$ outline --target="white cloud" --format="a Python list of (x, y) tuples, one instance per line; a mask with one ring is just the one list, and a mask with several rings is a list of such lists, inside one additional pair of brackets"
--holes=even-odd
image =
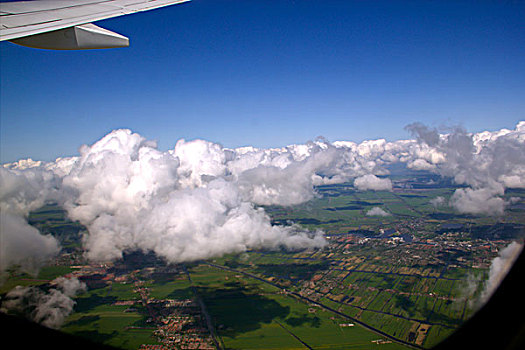
[(49, 235), (41, 235), (37, 229), (27, 223), (24, 217), (6, 212), (2, 211), (0, 214), (0, 234), (1, 238), (0, 251), (0, 271), (3, 271), (12, 265), (19, 265), (24, 271), (32, 274), (36, 274), (39, 268), (51, 258), (59, 252), (59, 245), (56, 239)]
[[(108, 260), (119, 258), (125, 249), (151, 250), (171, 262), (177, 262), (201, 259), (257, 248), (275, 249), (281, 246), (290, 249), (308, 247), (322, 247), (325, 243), (320, 232), (308, 232), (289, 227), (271, 226), (269, 218), (262, 209), (256, 209), (252, 202), (265, 202), (257, 196), (257, 192), (251, 193), (242, 185), (248, 183), (254, 190), (269, 189), (266, 195), (280, 204), (303, 194), (312, 192), (311, 180), (301, 172), (306, 165), (298, 166), (297, 172), (288, 171), (274, 167), (269, 167), (275, 176), (267, 178), (257, 173), (259, 168), (250, 169), (240, 174), (238, 181), (227, 174), (226, 161), (233, 158), (218, 145), (203, 141), (179, 142), (173, 152), (161, 152), (141, 138), (125, 130), (117, 130), (104, 137), (102, 144), (97, 143), (90, 147), (84, 147), (78, 165), (63, 180), (67, 191), (78, 194), (65, 202), (65, 206), (71, 218), (79, 221), (87, 226), (89, 232), (84, 241), (88, 257), (94, 260)], [(291, 178), (286, 174), (295, 175), (297, 180), (290, 185), (286, 182)], [(243, 175), (255, 171), (256, 178)]]
[(446, 201), (444, 197), (440, 196), (436, 197), (431, 200), (430, 199), (430, 204), (435, 208), (437, 209), (438, 208), (446, 205)]
[(423, 159), (416, 159), (416, 160), (409, 162), (407, 166), (408, 168), (416, 170), (432, 170), (436, 169), (436, 166), (430, 163)]
[(220, 145), (202, 140), (195, 140), (191, 141), (179, 140), (176, 145), (172, 153), (179, 160), (180, 164), (176, 171), (179, 175), (179, 179), (183, 187), (201, 187), (208, 179), (226, 175), (227, 171), (226, 162), (233, 154), (232, 152), (226, 152)]
[[(444, 176), (452, 177), (456, 183), (471, 186), (467, 188), (457, 190), (451, 199), (451, 205), (461, 213), (500, 215), (505, 211), (505, 201), (501, 198), (506, 188), (525, 188), (525, 136), (524, 123), (520, 122), (513, 131), (504, 129), (493, 132), (486, 131), (476, 134), (470, 134), (461, 128), (453, 128), (449, 134), (439, 135), (437, 130), (428, 128), (421, 124), (415, 123), (407, 127), (417, 138), (419, 142), (412, 150), (405, 160), (414, 168), (424, 167), (433, 170), (422, 161), (435, 166), (434, 171)], [(435, 159), (431, 159), (424, 154), (433, 154)]]
[(354, 187), (360, 190), (364, 191), (368, 190), (381, 191), (392, 191), (392, 184), (390, 178), (380, 178), (372, 174), (368, 174), (363, 176), (359, 177), (354, 180)]
[(73, 308), (76, 303), (72, 298), (78, 294), (86, 290), (86, 285), (75, 278), (69, 279), (60, 277), (50, 283), (56, 287), (50, 289), (46, 292), (36, 287), (27, 287), (17, 286), (8, 293), (2, 303), (1, 311), (5, 313), (11, 313), (22, 314), (33, 321), (50, 328), (58, 329), (72, 312)]
[(365, 214), (368, 216), (379, 216), (383, 217), (390, 216), (392, 215), (379, 207), (374, 207)]
[[(322, 139), (304, 144), (268, 149), (250, 147), (227, 149), (218, 144), (202, 140), (179, 140), (173, 150), (166, 152), (158, 150), (155, 143), (129, 130), (115, 130), (91, 146), (82, 146), (78, 157), (60, 158), (53, 162), (26, 160), (0, 166), (0, 208), (5, 217), (1, 236), (22, 252), (24, 244), (28, 245), (27, 258), (39, 261), (56, 253), (59, 244), (51, 237), (43, 236), (27, 224), (27, 215), (47, 201), (56, 201), (66, 209), (70, 218), (86, 225), (89, 232), (84, 241), (87, 256), (99, 260), (118, 258), (125, 249), (151, 250), (171, 261), (187, 261), (255, 248), (302, 247), (321, 247), (324, 243), (321, 233), (301, 230), (297, 227), (271, 226), (269, 217), (257, 205), (295, 205), (316, 197), (314, 185), (339, 183), (354, 180), (354, 187), (360, 190), (393, 190), (385, 165), (398, 162), (406, 163), (409, 168), (434, 172), (467, 186), (456, 191), (448, 203), (458, 211), (473, 214), (502, 215), (506, 204), (502, 197), (507, 187), (525, 187), (525, 122), (521, 122), (515, 129), (470, 134), (458, 127), (443, 135), (418, 123), (408, 127), (416, 136), (416, 140), (401, 140), (389, 143), (385, 139), (363, 141), (359, 144), (347, 141), (328, 142)], [(33, 237), (27, 241), (39, 242), (44, 249), (37, 253), (21, 237)], [(1, 265), (20, 262), (8, 253)], [(438, 196), (431, 204), (438, 206), (445, 204)]]
[(238, 179), (239, 187), (243, 193), (246, 199), (254, 203), (266, 205), (274, 204), (285, 205), (292, 205), (301, 203), (309, 200), (314, 197), (314, 181), (319, 181), (319, 172), (327, 173), (329, 175), (337, 175), (331, 172), (334, 163), (337, 159), (337, 151), (333, 148), (324, 149), (319, 148), (312, 150), (309, 156), (300, 161), (294, 161), (284, 167), (269, 166), (261, 165), (252, 169), (248, 169), (238, 175)]
[(482, 305), (488, 301), (510, 270), (513, 264), (523, 249), (523, 245), (517, 242), (513, 242), (499, 252), (499, 256), (492, 261), (489, 273), (489, 277), (484, 286), (485, 287), (479, 299), (479, 304)]
[(457, 189), (454, 193), (450, 200), (450, 204), (458, 211), (462, 213), (474, 214), (497, 215), (503, 215), (506, 203), (500, 196), (501, 192), (496, 192), (492, 189), (488, 188), (475, 189), (469, 188), (464, 189)]
[(19, 265), (25, 271), (33, 274), (37, 272), (39, 267), (59, 251), (59, 245), (57, 240), (51, 236), (41, 235), (38, 230), (28, 224), (26, 218), (31, 210), (39, 208), (49, 199), (56, 199), (58, 195), (55, 188), (59, 183), (52, 173), (40, 169), (36, 165), (23, 170), (8, 170), (0, 166), (0, 272), (14, 264)]

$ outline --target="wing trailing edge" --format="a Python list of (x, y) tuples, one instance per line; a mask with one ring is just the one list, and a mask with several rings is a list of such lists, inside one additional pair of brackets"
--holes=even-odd
[(129, 39), (119, 34), (97, 26), (90, 23), (43, 33), (24, 37), (10, 41), (14, 43), (23, 46), (41, 49), (66, 50), (100, 49), (125, 47), (129, 46)]
[(25, 1), (0, 3), (0, 41), (8, 40), (21, 45), (37, 48), (65, 50), (88, 49), (123, 47), (129, 46), (129, 39), (121, 35), (96, 26), (92, 22), (154, 9), (186, 2), (191, 0), (39, 0), (35, 1)]

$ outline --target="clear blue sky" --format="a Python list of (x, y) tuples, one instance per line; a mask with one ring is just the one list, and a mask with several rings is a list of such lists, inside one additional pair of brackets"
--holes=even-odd
[(518, 1), (455, 2), (451, 1), (377, 1), (195, 0), (189, 3), (98, 22), (101, 26), (130, 37), (131, 47), (122, 49), (61, 52), (31, 49), (4, 42), (0, 44), (1, 101), (1, 162), (30, 157), (41, 160), (51, 160), (59, 156), (76, 155), (79, 145), (92, 143), (115, 128), (128, 128), (158, 142), (161, 149), (172, 149), (177, 139), (200, 138), (220, 143), (227, 147), (250, 145), (265, 147), (302, 143), (321, 135), (332, 141), (383, 138), (391, 140), (409, 137), (403, 127), (416, 120), (432, 126), (459, 124), (471, 131), (513, 128), (517, 121), (525, 119), (525, 3)]

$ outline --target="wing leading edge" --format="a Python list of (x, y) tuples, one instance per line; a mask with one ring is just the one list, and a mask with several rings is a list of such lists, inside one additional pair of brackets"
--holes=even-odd
[(191, 0), (151, 0), (147, 1), (135, 0), (43, 0), (39, 1), (28, 1), (0, 3), (0, 41), (8, 40), (21, 45), (37, 48), (63, 50), (69, 50), (126, 47), (129, 45), (129, 39), (121, 35), (91, 24), (91, 22), (182, 3)]

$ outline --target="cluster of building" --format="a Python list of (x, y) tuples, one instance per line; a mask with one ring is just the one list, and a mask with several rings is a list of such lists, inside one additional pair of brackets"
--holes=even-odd
[[(397, 249), (388, 249), (382, 256), (387, 264), (394, 266), (402, 265), (407, 266), (447, 266), (451, 268), (461, 267), (470, 268), (488, 268), (493, 258), (502, 247), (509, 244), (509, 240), (499, 239), (472, 239), (470, 233), (462, 226), (458, 227), (450, 225), (445, 227), (451, 227), (450, 231), (442, 230), (438, 232), (427, 232), (421, 228), (421, 218), (395, 225), (395, 228), (380, 228), (377, 233), (366, 237), (359, 233), (350, 233), (328, 237), (330, 244), (328, 249), (320, 258), (342, 261), (346, 260), (344, 256), (352, 254), (363, 245), (370, 247), (383, 249), (391, 246)], [(417, 238), (408, 232), (418, 232)]]
[(158, 327), (153, 333), (157, 340), (165, 346), (163, 349), (201, 349), (210, 350), (215, 349), (211, 336), (206, 327), (198, 306), (191, 301), (188, 305), (181, 308), (177, 308), (175, 312), (168, 316), (162, 319)]
[[(75, 254), (64, 253), (57, 258), (56, 264), (69, 266), (73, 270), (65, 277), (76, 277), (87, 284), (89, 290), (100, 288), (117, 284), (130, 284), (136, 297), (129, 300), (117, 300), (112, 303), (116, 306), (128, 306), (123, 312), (138, 312), (139, 308), (144, 315), (144, 326), (132, 327), (127, 328), (143, 328), (152, 329), (152, 335), (157, 344), (141, 344), (140, 350), (196, 349), (215, 349), (214, 343), (206, 324), (200, 306), (193, 299), (157, 299), (151, 296), (150, 284), (146, 281), (157, 278), (168, 279), (184, 276), (180, 266), (172, 265), (163, 265), (144, 267), (139, 267), (141, 256), (131, 256), (127, 262), (121, 262), (101, 264), (88, 264), (80, 257)], [(155, 260), (149, 262), (155, 265)], [(151, 260), (151, 256), (144, 257)], [(73, 262), (77, 264), (68, 264)]]
[[(260, 275), (282, 287), (286, 287), (302, 296), (319, 303), (332, 302), (355, 307), (356, 319), (364, 311), (380, 312), (406, 320), (407, 318), (420, 327), (410, 332), (408, 341), (421, 345), (427, 336), (430, 326), (425, 324), (433, 313), (451, 315), (450, 327), (454, 327), (454, 317), (463, 318), (467, 307), (464, 296), (458, 296), (457, 291), (470, 269), (488, 269), (492, 261), (501, 249), (510, 243), (510, 239), (476, 238), (462, 225), (444, 225), (430, 224), (420, 218), (412, 221), (407, 220), (378, 229), (368, 227), (342, 234), (338, 233), (328, 236), (329, 245), (322, 250), (313, 252), (305, 251), (292, 255), (282, 256), (294, 263), (312, 266), (312, 273), (302, 280), (297, 280), (283, 273), (280, 277)], [(405, 310), (420, 300), (429, 300), (423, 305), (428, 305), (428, 311), (422, 315)], [(379, 294), (374, 309), (368, 309)], [(316, 312), (312, 306), (308, 312)], [(450, 310), (453, 306), (460, 311)], [(377, 344), (385, 343), (378, 339)]]

